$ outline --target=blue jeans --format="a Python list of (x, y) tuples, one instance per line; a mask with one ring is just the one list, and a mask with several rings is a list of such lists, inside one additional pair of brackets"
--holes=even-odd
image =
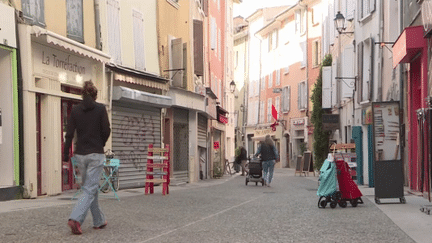
[(99, 182), (104, 165), (105, 155), (101, 154), (93, 153), (94, 154), (82, 155), (74, 155), (80, 172), (82, 176), (82, 187), (83, 192), (77, 202), (69, 218), (78, 222), (82, 225), (85, 219), (89, 209), (90, 209), (93, 219), (93, 225), (97, 227), (105, 224), (105, 217), (101, 210), (98, 200)]
[(266, 183), (269, 184), (271, 183), (273, 176), (274, 168), (275, 164), (275, 160), (271, 160), (267, 161), (263, 161), (262, 163), (263, 171), (263, 177)]

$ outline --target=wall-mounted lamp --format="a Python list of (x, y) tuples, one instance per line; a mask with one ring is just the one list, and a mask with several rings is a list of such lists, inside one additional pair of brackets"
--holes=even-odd
[(241, 104), (240, 107), (240, 111), (243, 112), (245, 108), (243, 104)]
[(345, 28), (346, 30), (345, 23), (345, 18), (341, 12), (339, 10), (334, 20), (335, 24), (335, 27), (339, 34), (352, 34), (355, 32), (344, 32)]
[(230, 83), (230, 92), (233, 93), (234, 93), (236, 86), (235, 82), (232, 80)]

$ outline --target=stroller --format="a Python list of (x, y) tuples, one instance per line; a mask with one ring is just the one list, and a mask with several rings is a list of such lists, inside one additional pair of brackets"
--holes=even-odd
[(249, 167), (248, 175), (247, 173), (245, 184), (248, 185), (248, 182), (255, 182), (257, 186), (259, 182), (263, 184), (261, 185), (264, 186), (264, 179), (262, 176), (262, 162), (260, 158), (249, 158), (248, 169)]
[[(329, 202), (331, 208), (335, 208), (339, 204), (340, 207), (345, 208), (348, 201), (355, 208), (359, 203), (364, 204), (361, 198), (362, 194), (353, 180), (352, 181), (350, 170), (348, 165), (343, 159), (337, 159), (335, 163), (329, 158), (325, 160), (323, 165), (320, 170), (320, 175), (319, 179), (320, 183), (317, 193), (320, 197), (318, 201), (318, 208), (325, 208)], [(339, 191), (337, 190), (336, 177), (339, 185)]]

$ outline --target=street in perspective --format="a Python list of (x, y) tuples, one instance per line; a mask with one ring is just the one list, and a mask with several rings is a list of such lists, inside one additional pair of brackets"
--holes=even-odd
[(432, 242), (432, 55), (432, 0), (64, 0), (0, 0), (0, 242), (277, 242)]
[[(78, 236), (70, 234), (65, 222), (75, 201), (71, 201), (72, 194), (64, 194), (59, 196), (36, 199), (29, 203), (28, 200), (0, 203), (0, 231), (2, 242), (190, 242), (430, 242), (430, 218), (419, 211), (417, 205), (403, 205), (401, 212), (393, 204), (378, 206), (374, 203), (373, 194), (368, 188), (362, 188), (364, 204), (359, 204), (356, 208), (349, 205), (345, 208), (338, 207), (321, 209), (317, 207), (318, 198), (316, 194), (318, 186), (317, 177), (294, 176), (295, 171), (290, 169), (277, 169), (274, 174), (274, 181), (272, 187), (264, 187), (260, 184), (250, 183), (245, 186), (245, 177), (238, 174), (224, 176), (220, 179), (202, 182), (191, 185), (172, 187), (169, 195), (162, 195), (160, 187), (156, 187), (154, 194), (144, 195), (143, 190), (132, 189), (119, 192), (120, 202), (110, 193), (99, 200), (108, 222), (107, 227), (102, 230), (96, 230), (92, 228), (91, 220), (87, 220), (82, 226), (83, 234)], [(415, 204), (417, 196), (407, 196), (408, 204)], [(406, 213), (402, 219), (397, 215)], [(416, 224), (417, 228), (410, 225)]]

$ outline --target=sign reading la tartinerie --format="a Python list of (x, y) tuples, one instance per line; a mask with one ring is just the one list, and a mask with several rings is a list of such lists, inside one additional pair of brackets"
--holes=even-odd
[(88, 59), (82, 58), (78, 56), (41, 45), (37, 43), (33, 43), (33, 62), (35, 74), (52, 79), (58, 80), (63, 83), (81, 87), (83, 82), (92, 79), (92, 68), (91, 61)]

